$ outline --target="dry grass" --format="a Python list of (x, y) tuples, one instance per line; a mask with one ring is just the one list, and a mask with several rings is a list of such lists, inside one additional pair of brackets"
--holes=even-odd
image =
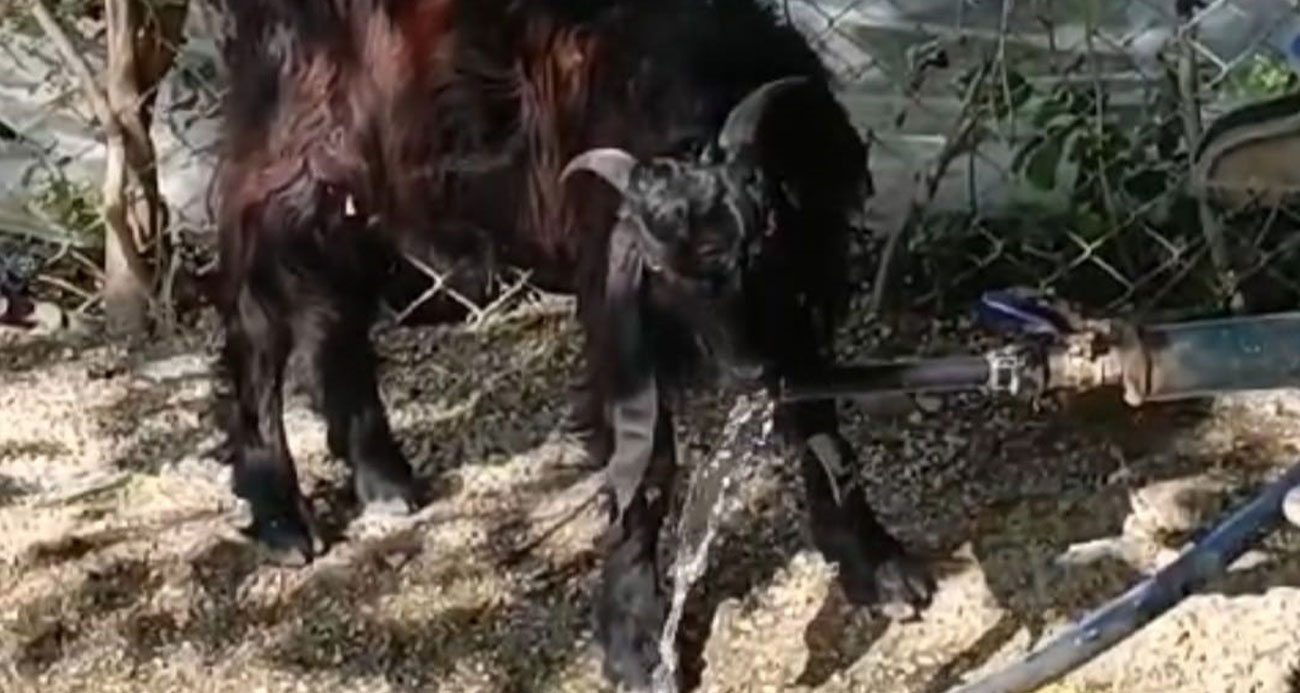
[[(415, 520), (381, 535), (343, 536), (324, 559), (301, 571), (265, 566), (234, 530), (244, 513), (227, 492), (226, 470), (205, 457), (213, 438), (203, 338), (192, 336), (156, 347), (143, 364), (125, 371), (106, 347), (42, 341), (0, 345), (0, 691), (603, 691), (588, 621), (600, 511), (589, 499), (590, 474), (574, 447), (555, 435), (575, 354), (575, 328), (563, 312), (530, 310), (493, 320), (475, 330), (399, 330), (383, 335), (384, 395), (406, 451), (437, 489), (436, 501)], [(940, 691), (963, 677), (1008, 662), (1082, 613), (1119, 593), (1186, 535), (1292, 456), (1300, 437), (1300, 400), (1287, 393), (1206, 404), (1128, 411), (1107, 396), (1042, 409), (953, 398), (871, 420), (849, 408), (849, 432), (859, 444), (873, 499), (891, 526), (935, 559), (942, 585), (935, 605), (917, 622), (889, 623), (846, 608), (826, 565), (810, 550), (803, 526), (799, 483), (791, 466), (767, 457), (728, 526), (686, 620), (687, 666), (700, 673), (702, 690)], [(1282, 691), (1283, 669), (1300, 658), (1300, 595), (1293, 533), (1276, 534), (1250, 564), (1048, 691)], [(321, 424), (294, 398), (288, 414), (292, 444), (317, 510), (339, 528), (349, 511), (338, 492), (343, 470), (326, 454)], [(682, 448), (691, 458), (703, 454), (726, 406), (704, 401), (692, 411)], [(960, 348), (967, 334), (928, 329), (893, 340), (937, 350)], [(879, 342), (879, 336), (863, 324), (846, 330), (846, 355)]]

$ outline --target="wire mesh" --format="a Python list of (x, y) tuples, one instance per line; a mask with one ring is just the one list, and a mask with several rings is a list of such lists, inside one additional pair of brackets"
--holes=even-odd
[(1295, 305), (1297, 281), (1294, 204), (1248, 205), (1229, 211), (1201, 200), (1188, 186), (1205, 128), (1241, 106), (1287, 93), (1296, 82), (1290, 59), (1297, 14), (1290, 2), (1091, 1), (783, 0), (783, 11), (825, 56), (859, 125), (873, 136), (872, 168), (879, 191), (867, 216), (879, 250), (871, 260), (894, 270), (874, 275), (902, 305), (931, 311), (958, 305), (991, 286), (1025, 285), (1052, 290), (1106, 312), (1184, 308), (1276, 309)]
[[(823, 56), (856, 123), (870, 136), (876, 194), (865, 212), (867, 253), (857, 268), (874, 284), (873, 301), (931, 312), (959, 305), (990, 286), (1025, 285), (1051, 289), (1103, 312), (1222, 307), (1235, 302), (1250, 309), (1293, 307), (1300, 295), (1296, 232), (1300, 211), (1289, 199), (1228, 209), (1202, 201), (1188, 189), (1202, 132), (1233, 109), (1289, 92), (1296, 80), (1289, 55), (1298, 22), (1291, 2), (1276, 0), (775, 0), (778, 11), (799, 28)], [(55, 234), (54, 248), (73, 236), (99, 233), (92, 220), (41, 199), (55, 185), (91, 198), (102, 169), (103, 150), (91, 108), (38, 32), (14, 33), (10, 16), (0, 26), (17, 39), (0, 43), (0, 231)], [(215, 48), (221, 20), (215, 3), (195, 0), (174, 67), (159, 89), (153, 132), (172, 235), (185, 246), (210, 244), (211, 218), (206, 199), (217, 134), (216, 117), (225, 78)], [(92, 16), (72, 26), (91, 66), (102, 66), (102, 37)]]

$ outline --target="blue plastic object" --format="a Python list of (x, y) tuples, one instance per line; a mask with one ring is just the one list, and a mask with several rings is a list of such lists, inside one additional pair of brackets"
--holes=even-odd
[(1194, 591), (1220, 575), (1259, 538), (1276, 527), (1282, 519), (1282, 506), (1285, 498), (1300, 485), (1300, 464), (1295, 464), (1277, 479), (1267, 485), (1250, 501), (1233, 512), (1175, 560), (1119, 597), (1093, 612), (1075, 626), (1021, 660), (974, 683), (954, 689), (948, 693), (1027, 693), (1055, 681), (1104, 652), (1162, 615)]
[(975, 310), (979, 321), (987, 326), (1004, 332), (1048, 336), (1061, 336), (1075, 331), (1074, 321), (1045, 294), (1029, 289), (1010, 288), (986, 292), (980, 299)]

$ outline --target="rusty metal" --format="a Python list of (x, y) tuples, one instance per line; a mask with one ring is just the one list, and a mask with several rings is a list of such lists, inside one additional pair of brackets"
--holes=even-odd
[(1058, 343), (1047, 350), (1046, 361), (1047, 382), (1044, 389), (1057, 390), (1087, 390), (1121, 383), (1124, 370), (1120, 352), (1114, 348), (1118, 341), (1113, 334), (1118, 324), (1097, 322), (1091, 325), (1088, 330), (1063, 336)]

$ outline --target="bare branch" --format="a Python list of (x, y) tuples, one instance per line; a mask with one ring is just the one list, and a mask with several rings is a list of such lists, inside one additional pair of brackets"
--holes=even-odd
[(113, 115), (105, 92), (101, 89), (90, 68), (81, 54), (76, 49), (67, 33), (50, 11), (44, 0), (31, 0), (33, 16), (61, 55), (66, 65), (75, 75), (98, 120), (107, 128), (117, 128), (117, 122)]
[(471, 328), (480, 327), (484, 324), (494, 315), (498, 314), (508, 303), (512, 299), (530, 285), (531, 271), (520, 272), (520, 278), (506, 289), (501, 295), (484, 308), (474, 318), (471, 324)]
[(928, 169), (917, 173), (917, 182), (913, 190), (913, 198), (903, 219), (891, 232), (883, 249), (872, 288), (872, 295), (868, 310), (871, 315), (879, 316), (883, 310), (892, 273), (903, 239), (923, 220), (926, 210), (951, 164), (960, 154), (969, 150), (974, 146), (980, 123), (976, 107), (980, 92), (991, 71), (986, 65), (971, 83), (964, 95), (962, 108), (953, 130), (946, 139), (944, 146)]

